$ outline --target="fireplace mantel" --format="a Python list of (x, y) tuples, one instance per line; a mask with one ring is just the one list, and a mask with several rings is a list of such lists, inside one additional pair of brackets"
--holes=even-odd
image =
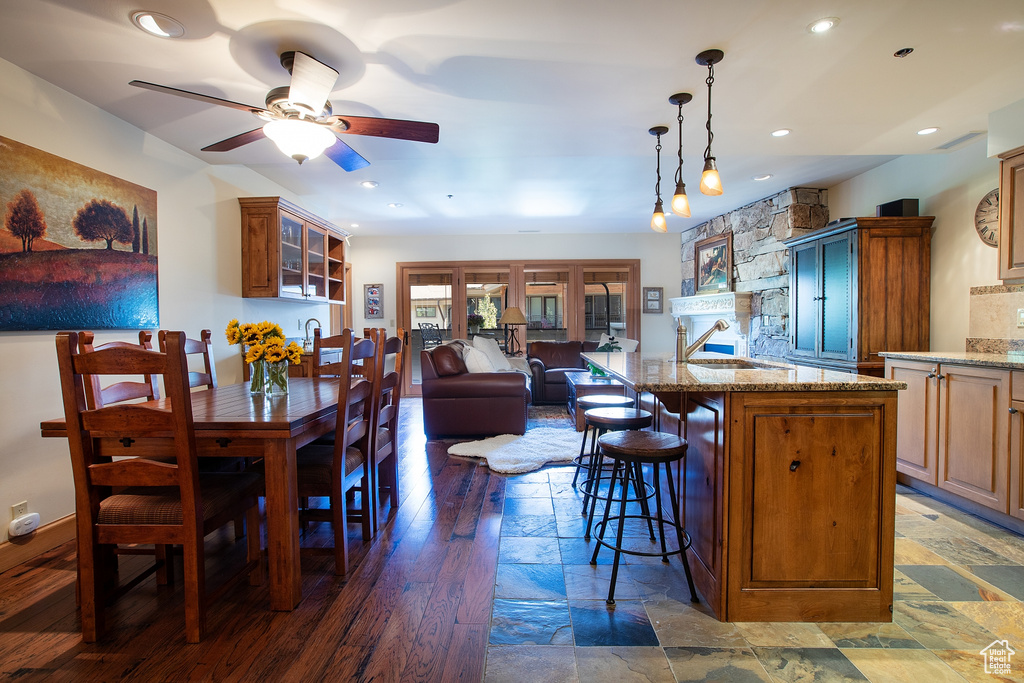
[(732, 345), (735, 355), (748, 357), (752, 292), (727, 292), (683, 297), (671, 298), (671, 314), (677, 319), (682, 318), (687, 330), (688, 344), (692, 342), (711, 327), (719, 319), (724, 319), (731, 325), (728, 329), (714, 335), (709, 342), (715, 344)]

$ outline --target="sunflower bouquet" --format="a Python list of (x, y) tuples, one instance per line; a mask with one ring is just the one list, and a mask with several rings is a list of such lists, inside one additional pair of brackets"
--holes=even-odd
[(251, 383), (250, 388), (252, 393), (280, 394), (287, 393), (287, 367), (289, 363), (299, 363), (303, 352), (301, 346), (294, 341), (286, 345), (283, 330), (279, 325), (266, 321), (255, 323), (239, 323), (236, 318), (229, 322), (225, 332), (229, 345), (240, 345), (243, 361), (251, 365)]

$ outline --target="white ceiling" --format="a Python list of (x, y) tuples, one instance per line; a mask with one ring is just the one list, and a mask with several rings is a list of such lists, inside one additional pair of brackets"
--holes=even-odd
[[(579, 233), (647, 231), (654, 199), (655, 153), (651, 125), (671, 126), (662, 155), (662, 195), (673, 193), (677, 138), (671, 94), (689, 90), (695, 97), (684, 109), (685, 175), (694, 217), (668, 217), (672, 233), (791, 186), (827, 187), (900, 155), (938, 153), (933, 148), (987, 125), (987, 114), (1024, 97), (1024, 3), (1019, 0), (730, 0), (719, 2), (669, 0), (132, 0), (0, 0), (0, 56), (211, 164), (244, 164), (301, 196), (306, 206), (357, 234)], [(348, 135), (345, 140), (372, 164), (348, 174), (324, 157), (297, 166), (266, 139), (227, 153), (200, 153), (199, 148), (259, 125), (243, 112), (128, 87), (137, 78), (262, 107), (267, 89), (289, 82), (276, 55), (297, 48), (336, 68), (341, 74), (331, 97), (335, 113), (433, 121), (441, 126), (438, 145)], [(710, 47), (725, 50), (713, 91), (714, 150), (726, 190), (722, 197), (703, 197), (697, 190), (706, 138), (707, 70), (694, 62), (695, 54)], [(132, 26), (128, 15), (140, 7), (172, 15), (187, 27), (181, 40), (152, 38)], [(811, 35), (806, 26), (824, 15), (841, 18), (829, 34)], [(772, 138), (769, 131), (784, 127), (794, 130), (787, 138)], [(903, 47), (914, 47), (913, 55), (899, 60), (892, 53)], [(932, 137), (914, 134), (928, 125), (941, 127)], [(358, 187), (362, 179), (381, 183), (374, 191)], [(17, 94), (6, 92), (7, 106), (17, 106)], [(774, 174), (769, 181), (752, 181), (760, 173)]]

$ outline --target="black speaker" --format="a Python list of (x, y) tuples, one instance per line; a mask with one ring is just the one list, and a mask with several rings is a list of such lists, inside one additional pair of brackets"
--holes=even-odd
[(881, 204), (876, 206), (876, 217), (906, 217), (919, 215), (919, 200), (915, 199), (905, 198)]

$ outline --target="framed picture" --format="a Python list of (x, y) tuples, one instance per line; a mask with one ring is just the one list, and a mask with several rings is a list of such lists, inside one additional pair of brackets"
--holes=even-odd
[(695, 268), (695, 292), (700, 293), (726, 292), (731, 291), (732, 285), (731, 277), (732, 271), (732, 235), (730, 231), (701, 240), (695, 244), (694, 264)]
[(369, 319), (380, 319), (384, 318), (382, 299), (382, 284), (368, 284), (364, 286), (364, 318)]
[(0, 331), (76, 330), (111, 329), (130, 330), (159, 327), (157, 233), (157, 195), (155, 191), (1, 136), (0, 139)]
[(642, 312), (645, 313), (659, 314), (663, 312), (663, 287), (644, 287), (642, 290), (643, 294), (642, 299)]

